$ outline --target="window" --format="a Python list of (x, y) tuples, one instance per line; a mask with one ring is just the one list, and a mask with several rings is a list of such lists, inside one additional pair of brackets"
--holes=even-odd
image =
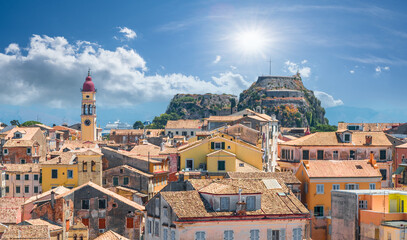
[(21, 191), (21, 187), (20, 186), (16, 186), (16, 193), (20, 193)]
[(28, 156), (29, 155), (31, 154), (31, 148), (27, 148), (27, 152), (26, 150)]
[(260, 238), (259, 230), (257, 229), (253, 229), (255, 230), (250, 230), (250, 240), (259, 240)]
[(29, 175), (27, 174), (24, 175), (25, 180), (29, 180)]
[(25, 159), (20, 159), (20, 164), (25, 164), (26, 163)]
[(5, 174), (5, 180), (9, 180), (9, 174)]
[(20, 174), (16, 174), (16, 180), (20, 180)]
[(105, 178), (103, 178), (103, 185), (106, 185), (107, 183), (107, 179)]
[(9, 193), (10, 191), (10, 190), (9, 186), (6, 186), (6, 193)]
[(148, 233), (151, 234), (152, 234), (152, 222), (153, 221), (149, 220), (147, 222)]
[(34, 180), (38, 181), (39, 179), (39, 175), (37, 174), (34, 175)]
[(192, 130), (190, 134), (192, 136), (194, 136), (194, 132)]
[(123, 180), (123, 185), (128, 185), (129, 183), (129, 177), (124, 177)]
[(29, 193), (29, 186), (27, 185), (25, 185), (24, 190), (25, 193)]
[(171, 240), (175, 240), (175, 231), (173, 230), (171, 230)]
[(332, 186), (332, 190), (339, 190), (340, 189), (340, 185), (338, 184), (333, 184)]
[(8, 149), (4, 149), (3, 151), (4, 155), (8, 155)]
[(187, 131), (182, 131), (182, 136), (187, 136)]
[(319, 194), (324, 194), (324, 184), (317, 184), (317, 189), (316, 193)]
[(350, 142), (350, 138), (351, 140), (350, 136), (352, 135), (348, 134), (344, 134), (344, 142)]
[(355, 190), (359, 189), (359, 184), (346, 184), (345, 187), (346, 190)]
[(199, 231), (195, 233), (195, 240), (205, 240), (206, 238), (205, 234), (206, 235), (207, 234), (203, 231)]
[(224, 233), (224, 240), (233, 240), (234, 238), (234, 234), (233, 230), (225, 230)]
[(349, 158), (351, 159), (355, 159), (355, 151), (354, 150), (350, 150)]
[(117, 177), (113, 177), (113, 185), (116, 186), (117, 186), (119, 182), (119, 178)]
[(255, 209), (255, 203), (256, 199), (255, 196), (249, 196), (246, 198), (247, 204), (247, 210), (250, 211), (254, 211)]
[(385, 169), (380, 169), (380, 172), (382, 176), (382, 180), (387, 180), (387, 170)]
[(99, 222), (98, 220), (99, 224), (99, 229), (106, 229), (106, 219), (104, 218), (99, 218)]
[(106, 209), (106, 199), (99, 199), (98, 201), (98, 205), (99, 209)]
[(87, 172), (87, 163), (85, 162), (83, 162), (83, 172)]
[(58, 170), (56, 169), (52, 169), (52, 179), (57, 179), (58, 177)]
[(219, 160), (218, 163), (218, 171), (225, 171), (225, 161), (223, 160)]
[(155, 236), (159, 236), (160, 230), (159, 226), (159, 222), (157, 221), (155, 221), (154, 224), (155, 224), (154, 227), (154, 234)]
[(302, 240), (302, 228), (296, 228), (294, 229), (293, 230), (293, 240)]
[(220, 210), (223, 211), (228, 211), (229, 209), (230, 204), (230, 200), (229, 197), (220, 197)]
[(386, 150), (380, 150), (380, 160), (386, 160)]
[(39, 187), (38, 186), (34, 186), (34, 193), (38, 193), (39, 191)]
[(367, 200), (359, 200), (359, 209), (367, 209)]
[(69, 179), (73, 179), (73, 170), (67, 170), (67, 178)]
[(216, 150), (225, 149), (225, 142), (211, 142), (211, 149), (212, 149)]
[(369, 186), (370, 191), (371, 190), (376, 189), (376, 184), (374, 183), (370, 183)]
[(167, 228), (163, 228), (163, 240), (168, 240), (168, 229)]
[(91, 172), (95, 172), (96, 170), (96, 163), (93, 161), (91, 161)]
[(133, 218), (129, 217), (127, 217), (126, 220), (126, 227), (129, 228), (134, 228), (134, 223)]
[(303, 159), (305, 160), (309, 160), (309, 150), (303, 150)]
[(306, 195), (308, 192), (308, 185), (306, 182), (304, 185), (304, 191)]
[(324, 150), (318, 150), (317, 153), (317, 160), (323, 160), (324, 158)]
[(186, 168), (191, 169), (191, 170), (194, 169), (194, 163), (193, 165), (194, 161), (193, 159), (187, 159), (186, 162)]
[(285, 229), (274, 230), (272, 229), (267, 229), (267, 240), (285, 240)]
[(89, 219), (88, 218), (84, 218), (83, 217), (82, 222), (85, 226), (89, 226)]
[(90, 205), (89, 207), (90, 204), (90, 201), (88, 199), (84, 199), (83, 201), (82, 199), (82, 209), (89, 209)]
[(324, 207), (322, 206), (315, 206), (314, 209), (314, 216), (318, 217), (320, 216), (324, 216)]
[(339, 156), (338, 151), (333, 151), (333, 160), (338, 160), (339, 158)]

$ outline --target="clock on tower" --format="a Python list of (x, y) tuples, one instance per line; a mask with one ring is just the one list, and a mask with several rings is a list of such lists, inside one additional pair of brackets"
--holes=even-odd
[(85, 81), (81, 90), (82, 94), (81, 120), (81, 136), (83, 141), (97, 141), (96, 116), (96, 104), (95, 106), (96, 101), (95, 97), (96, 91), (94, 84), (90, 75), (90, 69)]

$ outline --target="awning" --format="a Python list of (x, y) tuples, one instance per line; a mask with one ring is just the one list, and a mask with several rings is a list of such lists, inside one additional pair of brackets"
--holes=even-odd
[(405, 167), (406, 166), (399, 166), (393, 174), (393, 175), (396, 174), (400, 174), (404, 171)]

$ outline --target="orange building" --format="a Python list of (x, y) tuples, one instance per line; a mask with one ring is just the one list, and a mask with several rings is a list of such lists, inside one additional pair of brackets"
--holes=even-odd
[(312, 239), (331, 239), (330, 235), (331, 197), (331, 190), (347, 189), (351, 190), (356, 189), (381, 189), (381, 174), (376, 165), (375, 161), (372, 159), (370, 160), (336, 161), (334, 160), (322, 160), (302, 161), (295, 176), (302, 182), (301, 191), (302, 201), (310, 211), (312, 216), (312, 229), (311, 231)]

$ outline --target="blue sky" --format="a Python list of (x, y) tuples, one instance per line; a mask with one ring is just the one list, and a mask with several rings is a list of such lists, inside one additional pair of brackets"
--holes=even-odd
[(301, 72), (305, 86), (314, 91), (326, 107), (328, 119), (335, 125), (337, 121), (392, 122), (404, 122), (407, 117), (403, 91), (407, 86), (405, 77), (407, 44), (407, 28), (406, 3), (402, 1), (322, 1), (68, 1), (0, 1), (0, 121), (8, 123), (12, 118), (22, 121), (38, 119), (47, 124), (75, 123), (80, 121), (80, 89), (86, 76), (88, 67), (92, 68), (93, 78), (97, 89), (98, 121), (103, 126), (108, 122), (118, 119), (132, 123), (136, 120), (149, 120), (164, 112), (172, 96), (177, 93), (232, 93), (237, 95), (255, 81), (259, 75), (268, 74), (270, 58), (272, 75), (291, 75), (297, 71)]

